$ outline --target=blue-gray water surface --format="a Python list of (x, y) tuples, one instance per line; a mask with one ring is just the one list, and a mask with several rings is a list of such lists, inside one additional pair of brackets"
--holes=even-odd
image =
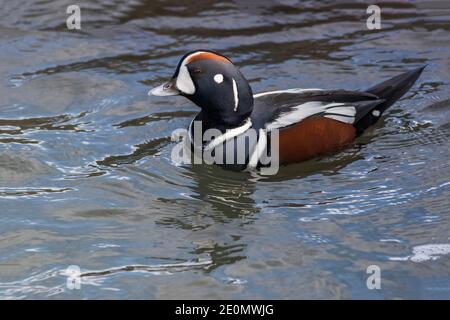
[[(0, 299), (242, 299), (343, 299), (450, 298), (450, 7), (448, 1), (381, 1), (381, 30), (369, 30), (366, 25), (368, 3), (343, 1), (177, 1), (109, 0), (81, 1), (81, 30), (66, 29), (66, 10), (72, 0), (0, 1)], [(281, 168), (276, 176), (265, 177), (245, 172), (229, 172), (211, 165), (173, 165), (170, 155), (174, 144), (170, 138), (174, 129), (185, 128), (199, 109), (184, 98), (147, 97), (147, 91), (170, 76), (183, 53), (200, 48), (216, 50), (230, 57), (248, 79), (255, 92), (295, 87), (363, 89), (407, 70), (429, 64), (415, 86), (370, 130), (339, 154)], [(381, 269), (381, 288), (369, 290), (367, 267), (375, 265)], [(80, 290), (67, 285), (68, 266), (78, 266), (82, 273)]]

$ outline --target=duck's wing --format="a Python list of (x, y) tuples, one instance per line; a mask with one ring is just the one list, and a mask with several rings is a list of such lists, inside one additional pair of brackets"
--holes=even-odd
[(329, 118), (341, 122), (354, 125), (367, 114), (385, 101), (374, 94), (365, 92), (341, 90), (299, 89), (289, 89), (291, 90), (272, 91), (254, 95), (254, 110), (252, 114), (252, 122), (254, 128), (265, 128), (269, 130), (285, 128), (302, 121), (307, 118), (314, 116)]
[(326, 154), (334, 152), (346, 146), (352, 142), (358, 133), (357, 123), (384, 101), (373, 94), (364, 92), (340, 90), (304, 90), (277, 91), (255, 95), (254, 108), (252, 115), (252, 124), (255, 129), (264, 128), (269, 131), (279, 129), (279, 143), (278, 148), (279, 163), (285, 164), (302, 161)]

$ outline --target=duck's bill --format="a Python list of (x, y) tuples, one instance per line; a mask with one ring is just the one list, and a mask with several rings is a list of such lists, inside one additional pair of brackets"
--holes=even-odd
[(175, 82), (171, 80), (159, 86), (154, 88), (148, 92), (148, 95), (159, 96), (171, 96), (178, 95), (182, 92), (176, 88)]

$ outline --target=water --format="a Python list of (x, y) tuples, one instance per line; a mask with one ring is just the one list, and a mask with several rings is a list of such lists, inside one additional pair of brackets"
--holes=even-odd
[[(382, 29), (371, 31), (366, 29), (366, 4), (361, 2), (231, 1), (93, 1), (81, 4), (82, 30), (67, 31), (65, 10), (72, 1), (5, 1), (0, 1), (0, 298), (23, 298), (136, 298), (143, 299), (166, 298), (450, 298), (450, 160), (450, 9), (448, 1), (419, 2), (391, 1), (382, 5)], [(200, 48), (216, 49), (231, 58), (248, 78), (255, 92), (294, 87), (311, 87), (359, 89), (427, 63), (428, 67), (413, 89), (377, 124), (348, 149), (336, 155), (282, 168), (277, 176), (263, 178), (247, 173), (231, 173), (214, 166), (174, 166), (170, 159), (172, 130), (186, 128), (198, 109), (183, 98), (147, 97), (147, 91), (171, 75), (181, 54)], [(382, 290), (368, 290), (366, 268), (372, 264), (381, 267)], [(68, 266), (78, 265), (82, 274), (81, 290), (70, 290), (66, 285)]]

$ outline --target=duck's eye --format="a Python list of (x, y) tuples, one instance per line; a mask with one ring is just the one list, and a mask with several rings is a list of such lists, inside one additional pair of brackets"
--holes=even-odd
[(194, 68), (192, 71), (192, 72), (194, 75), (198, 75), (202, 73), (202, 70), (199, 68)]
[(219, 84), (223, 82), (224, 79), (222, 74), (216, 74), (214, 77), (214, 81)]

